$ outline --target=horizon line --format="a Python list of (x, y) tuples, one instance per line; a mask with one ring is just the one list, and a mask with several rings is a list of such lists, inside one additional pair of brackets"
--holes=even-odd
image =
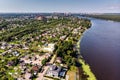
[(104, 13), (100, 12), (0, 12), (0, 14), (4, 14), (9, 13), (7, 14), (12, 13), (22, 14), (31, 13), (64, 13), (77, 14), (98, 14), (111, 13), (120, 13), (120, 12), (102, 12)]

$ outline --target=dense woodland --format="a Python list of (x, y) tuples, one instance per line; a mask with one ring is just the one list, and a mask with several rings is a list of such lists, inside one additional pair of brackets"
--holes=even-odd
[(96, 18), (108, 20), (116, 21), (120, 22), (120, 14), (115, 14), (117, 15), (111, 14), (105, 14), (99, 15), (100, 14), (96, 15), (88, 15), (86, 16)]

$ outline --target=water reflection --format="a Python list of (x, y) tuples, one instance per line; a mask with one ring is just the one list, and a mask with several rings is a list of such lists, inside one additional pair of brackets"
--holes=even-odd
[(120, 24), (119, 22), (115, 22), (102, 20), (95, 19), (91, 19), (92, 23), (92, 27), (84, 33), (84, 35), (81, 42), (81, 51), (82, 55), (86, 61), (88, 63), (89, 63), (93, 71), (98, 79), (99, 80), (120, 80)]

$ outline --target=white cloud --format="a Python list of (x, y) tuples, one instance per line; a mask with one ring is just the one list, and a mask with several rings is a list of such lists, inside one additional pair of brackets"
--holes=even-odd
[(106, 7), (110, 10), (116, 10), (114, 9), (119, 10), (120, 10), (120, 5), (114, 5)]

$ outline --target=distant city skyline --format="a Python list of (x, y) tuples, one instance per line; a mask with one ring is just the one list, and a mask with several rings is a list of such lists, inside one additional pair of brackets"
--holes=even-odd
[(71, 12), (72, 13), (120, 13), (120, 0), (0, 0), (0, 13), (50, 13), (54, 12), (67, 13)]

